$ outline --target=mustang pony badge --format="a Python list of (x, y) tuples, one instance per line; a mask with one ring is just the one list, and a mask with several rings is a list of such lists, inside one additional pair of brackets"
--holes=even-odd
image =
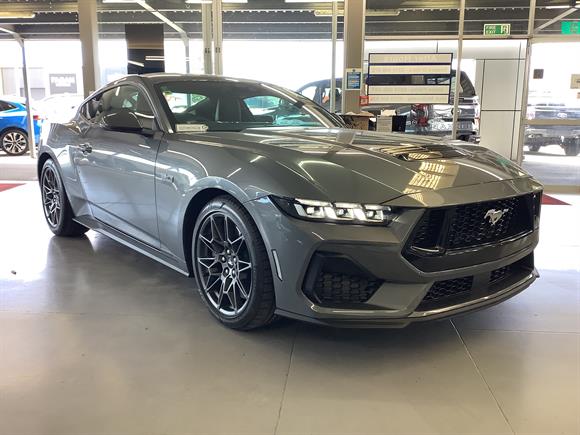
[(498, 210), (494, 209), (491, 209), (486, 212), (484, 219), (489, 219), (490, 224), (493, 226), (503, 217), (503, 215), (509, 211), (509, 209)]

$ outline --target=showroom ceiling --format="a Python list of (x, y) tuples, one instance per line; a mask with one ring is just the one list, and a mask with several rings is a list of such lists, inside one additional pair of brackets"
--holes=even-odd
[[(328, 3), (292, 3), (281, 0), (249, 0), (245, 3), (224, 5), (223, 30), (225, 39), (330, 39), (330, 7)], [(366, 36), (391, 35), (451, 35), (457, 33), (459, 16), (458, 9), (459, 1), (441, 0), (367, 0)], [(28, 0), (22, 1), (0, 0), (0, 26), (9, 28), (19, 33), (25, 38), (43, 39), (66, 38), (78, 38), (77, 2), (68, 0)], [(529, 9), (529, 0), (467, 0), (465, 34), (482, 34), (483, 23), (505, 22), (512, 23), (511, 35), (526, 34)], [(119, 38), (124, 36), (124, 25), (130, 23), (159, 23), (158, 19), (135, 3), (101, 3), (99, 7), (100, 36), (104, 38)], [(183, 0), (146, 0), (149, 4), (163, 13), (186, 30), (191, 38), (201, 38), (201, 21), (200, 4), (187, 3)], [(538, 0), (537, 26), (560, 14), (570, 4), (570, 0)], [(543, 30), (548, 33), (559, 33), (560, 29), (557, 23)], [(168, 38), (179, 36), (167, 25), (165, 31)], [(580, 9), (566, 19), (580, 20)], [(6, 38), (10, 36), (0, 34), (0, 38)], [(343, 27), (339, 23), (339, 34)]]

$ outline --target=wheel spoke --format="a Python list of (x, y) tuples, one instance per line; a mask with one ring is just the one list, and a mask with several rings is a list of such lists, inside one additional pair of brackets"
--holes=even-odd
[(238, 276), (235, 281), (236, 284), (243, 298), (247, 300), (249, 296), (244, 286), (241, 282)]
[(212, 238), (214, 242), (219, 244), (223, 246), (223, 243), (225, 240), (223, 235), (219, 228), (217, 223), (216, 223), (214, 215), (212, 215), (210, 219), (211, 229)]
[(229, 299), (234, 312), (234, 316), (238, 314), (238, 307), (235, 289), (235, 282), (233, 279), (229, 284), (227, 293), (228, 299)]
[(238, 260), (239, 265), (238, 268), (238, 273), (244, 272), (252, 267), (252, 265), (251, 263), (246, 261)]

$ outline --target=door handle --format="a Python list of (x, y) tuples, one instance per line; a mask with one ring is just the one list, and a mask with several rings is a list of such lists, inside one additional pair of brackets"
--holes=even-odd
[(81, 143), (80, 145), (79, 143), (79, 148), (83, 154), (87, 154), (92, 152), (92, 148), (89, 143)]

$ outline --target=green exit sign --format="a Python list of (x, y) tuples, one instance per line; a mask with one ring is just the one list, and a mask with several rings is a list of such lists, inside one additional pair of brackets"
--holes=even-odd
[(484, 24), (484, 30), (483, 34), (486, 36), (506, 36), (510, 35), (511, 29), (511, 24), (506, 23), (504, 24)]
[(564, 34), (580, 34), (580, 22), (576, 21), (562, 21), (561, 28), (561, 33)]

